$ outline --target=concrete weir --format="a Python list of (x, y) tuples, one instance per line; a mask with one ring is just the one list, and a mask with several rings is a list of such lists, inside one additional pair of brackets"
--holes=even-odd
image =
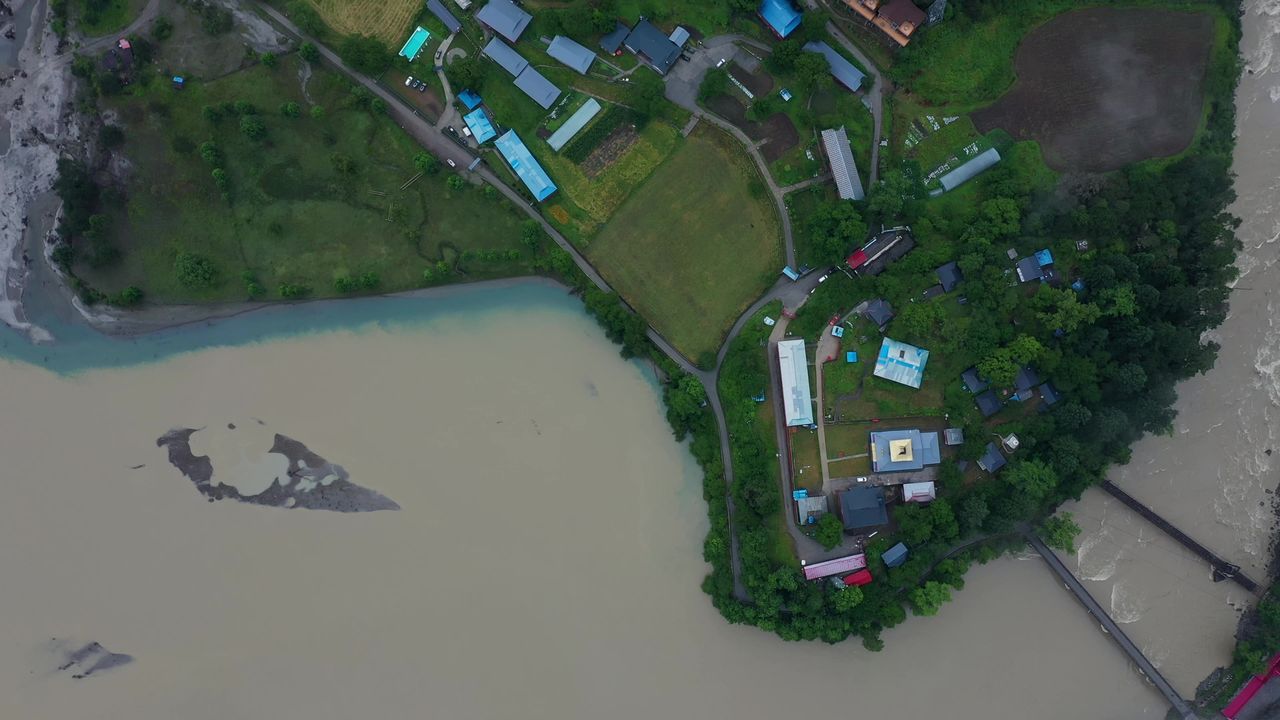
[(1031, 530), (1023, 529), (1022, 534), (1030, 546), (1040, 554), (1047, 564), (1115, 641), (1131, 660), (1165, 698), (1183, 720), (1195, 720), (1197, 716), (1192, 707), (1171, 685), (1133, 642), (1056, 555)]

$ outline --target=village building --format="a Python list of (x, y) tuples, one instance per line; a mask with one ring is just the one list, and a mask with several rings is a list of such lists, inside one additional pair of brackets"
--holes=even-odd
[(1000, 411), (1003, 407), (1003, 403), (994, 391), (989, 389), (975, 396), (975, 404), (984, 418), (991, 417)]
[(1042, 404), (1040, 410), (1043, 412), (1047, 411), (1061, 400), (1061, 395), (1051, 383), (1047, 382), (1039, 386), (1038, 390), (1042, 400)]
[(547, 51), (549, 56), (581, 74), (585, 75), (596, 58), (595, 54), (583, 46), (569, 38), (558, 34), (553, 39)]
[(521, 35), (532, 19), (531, 15), (517, 6), (510, 0), (491, 0), (475, 14), (475, 18), (489, 29), (505, 38), (512, 43), (516, 43)]
[(858, 486), (854, 487), (839, 494), (842, 519), (846, 530), (857, 530), (886, 525), (889, 521), (883, 491), (877, 487)]
[(907, 546), (900, 542), (884, 552), (881, 558), (885, 565), (890, 568), (898, 567), (905, 563), (909, 553)]
[(554, 151), (559, 152), (570, 139), (574, 136), (593, 118), (603, 109), (601, 104), (594, 98), (590, 98), (577, 110), (548, 138), (547, 142)]
[(971, 159), (960, 166), (943, 175), (940, 179), (941, 189), (933, 191), (932, 195), (939, 195), (954, 189), (992, 167), (1002, 159), (999, 153), (995, 148), (990, 148)]
[(513, 129), (509, 130), (495, 141), (495, 146), (536, 200), (541, 202), (558, 189)]
[(873, 373), (876, 376), (918, 389), (922, 383), (924, 370), (928, 360), (930, 351), (885, 337), (878, 355)]
[(498, 135), (489, 116), (484, 108), (478, 108), (463, 116), (463, 121), (471, 132), (476, 144), (482, 144)]
[(935, 274), (944, 292), (949, 293), (953, 291), (964, 278), (963, 273), (954, 260), (941, 266), (935, 270)]
[(787, 427), (812, 425), (814, 421), (814, 412), (809, 383), (808, 365), (804, 342), (800, 339), (780, 341), (777, 346), (781, 393)]
[(493, 37), (480, 52), (492, 60), (514, 77), (520, 75), (528, 66), (528, 61), (524, 58), (513, 48), (497, 37)]
[(948, 428), (943, 431), (944, 444), (948, 446), (955, 446), (962, 445), (965, 441), (963, 430), (959, 428)]
[(890, 303), (882, 298), (875, 298), (867, 303), (862, 313), (865, 318), (877, 326), (882, 332), (894, 316)]
[(865, 79), (865, 74), (842, 55), (824, 41), (810, 41), (803, 46), (804, 50), (822, 55), (827, 61), (830, 72), (837, 82), (852, 92), (856, 92)]
[(860, 274), (876, 276), (891, 264), (915, 247), (915, 240), (908, 227), (897, 227), (882, 231), (860, 249), (852, 253), (846, 260), (848, 267)]
[(661, 75), (665, 75), (679, 58), (680, 48), (665, 34), (645, 18), (641, 18), (624, 40), (624, 46)]
[(757, 13), (774, 35), (780, 39), (784, 39), (801, 25), (801, 14), (789, 0), (763, 0), (758, 9)]
[(806, 580), (813, 580), (848, 573), (862, 569), (866, 567), (866, 559), (864, 554), (859, 553), (818, 563), (804, 565), (802, 569)]
[(961, 378), (962, 382), (967, 390), (971, 393), (978, 393), (986, 390), (989, 386), (989, 382), (981, 377), (976, 367), (971, 367), (962, 372)]
[(1027, 365), (1019, 368), (1015, 376), (1014, 384), (1015, 392), (1012, 397), (1013, 400), (1023, 402), (1027, 401), (1035, 396), (1035, 387), (1041, 383), (1039, 376), (1031, 366)]
[(443, 24), (450, 33), (457, 33), (462, 29), (462, 25), (457, 19), (443, 4), (440, 0), (427, 0), (426, 5), (427, 9)]
[(550, 109), (555, 103), (562, 91), (531, 66), (525, 68), (512, 83), (544, 109)]
[(606, 53), (617, 56), (621, 54), (623, 45), (630, 31), (626, 25), (619, 21), (615, 21), (615, 29), (606, 35), (601, 39), (600, 46)]
[(884, 473), (922, 470), (926, 465), (936, 465), (941, 462), (938, 433), (934, 432), (923, 433), (917, 429), (906, 429), (871, 432), (869, 436), (870, 456), (872, 471), (876, 473)]
[(902, 485), (903, 501), (910, 503), (927, 503), (936, 499), (936, 494), (935, 483), (931, 481), (924, 482), (908, 483)]
[(986, 447), (984, 453), (977, 461), (979, 467), (989, 473), (995, 474), (1008, 463), (994, 442), (989, 442)]
[(889, 0), (885, 3), (881, 0), (845, 0), (845, 4), (882, 32), (900, 46), (906, 46), (910, 41), (913, 33), (927, 21), (928, 15), (910, 0)]
[(824, 129), (821, 134), (823, 147), (826, 153), (837, 189), (838, 197), (843, 200), (862, 201), (866, 196), (858, 173), (845, 126), (834, 129)]

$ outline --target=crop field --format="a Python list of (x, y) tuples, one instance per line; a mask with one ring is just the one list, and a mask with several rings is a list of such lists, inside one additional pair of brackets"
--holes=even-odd
[(735, 318), (773, 282), (783, 262), (779, 222), (753, 166), (734, 140), (719, 131), (700, 125), (681, 147), (625, 202), (586, 252), (605, 278), (675, 346), (696, 362), (715, 352)]
[(1204, 78), (1214, 39), (1214, 19), (1210, 14), (1138, 9), (1098, 8), (1063, 14), (1028, 34), (1014, 58), (1019, 82), (998, 102), (973, 114), (973, 120), (980, 133), (1000, 127), (1018, 139), (1039, 141), (1047, 164), (1055, 170), (1097, 172), (1113, 170), (1143, 159), (1168, 156), (1183, 151), (1193, 140), (1202, 116)]
[(414, 18), (421, 12), (423, 4), (417, 0), (309, 0), (329, 27), (341, 34), (360, 34), (371, 35), (384, 41), (389, 48), (398, 49), (407, 38)]
[[(260, 299), (281, 298), (284, 286), (307, 287), (315, 297), (338, 295), (337, 281), (368, 273), (376, 274), (381, 292), (409, 289), (425, 285), (424, 270), (436, 272), (433, 283), (530, 273), (535, 254), (520, 243), (523, 218), (512, 206), (473, 187), (449, 188), (447, 169), (420, 177), (412, 158), (421, 149), (386, 117), (358, 106), (345, 79), (318, 69), (309, 79), (308, 94), (318, 105), (310, 106), (300, 88), (297, 59), (290, 54), (272, 70), (261, 65), (209, 82), (193, 82), (178, 95), (165, 82), (138, 83), (106, 105), (120, 116), (125, 135), (123, 151), (133, 168), (123, 202), (111, 212), (112, 240), (122, 253), (118, 262), (99, 268), (77, 266), (76, 271), (95, 287), (111, 294), (133, 284), (158, 302), (245, 300), (249, 277), (263, 290)], [(174, 267), (180, 252), (200, 256), (213, 268), (213, 280), (198, 287), (183, 284)], [(222, 192), (200, 145), (211, 141), (226, 190)], [(266, 134), (253, 140), (240, 128), (248, 118), (257, 118)], [(289, 101), (300, 105), (298, 117), (287, 117), (280, 107)], [(204, 107), (217, 108), (217, 119), (206, 117)]]

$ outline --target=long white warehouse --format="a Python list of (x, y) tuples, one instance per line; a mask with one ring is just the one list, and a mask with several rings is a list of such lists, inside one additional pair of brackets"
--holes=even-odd
[(781, 388), (787, 426), (804, 426), (813, 424), (813, 405), (810, 392), (808, 368), (804, 341), (800, 339), (779, 342), (778, 349)]

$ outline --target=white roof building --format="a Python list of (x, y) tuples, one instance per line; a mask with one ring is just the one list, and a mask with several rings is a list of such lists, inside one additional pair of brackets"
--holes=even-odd
[(936, 499), (935, 482), (920, 482), (918, 483), (907, 483), (902, 485), (903, 498), (905, 502), (929, 502)]
[(809, 383), (808, 366), (804, 342), (800, 339), (782, 341), (778, 343), (779, 364), (782, 398), (787, 426), (805, 426), (813, 424), (813, 406)]

